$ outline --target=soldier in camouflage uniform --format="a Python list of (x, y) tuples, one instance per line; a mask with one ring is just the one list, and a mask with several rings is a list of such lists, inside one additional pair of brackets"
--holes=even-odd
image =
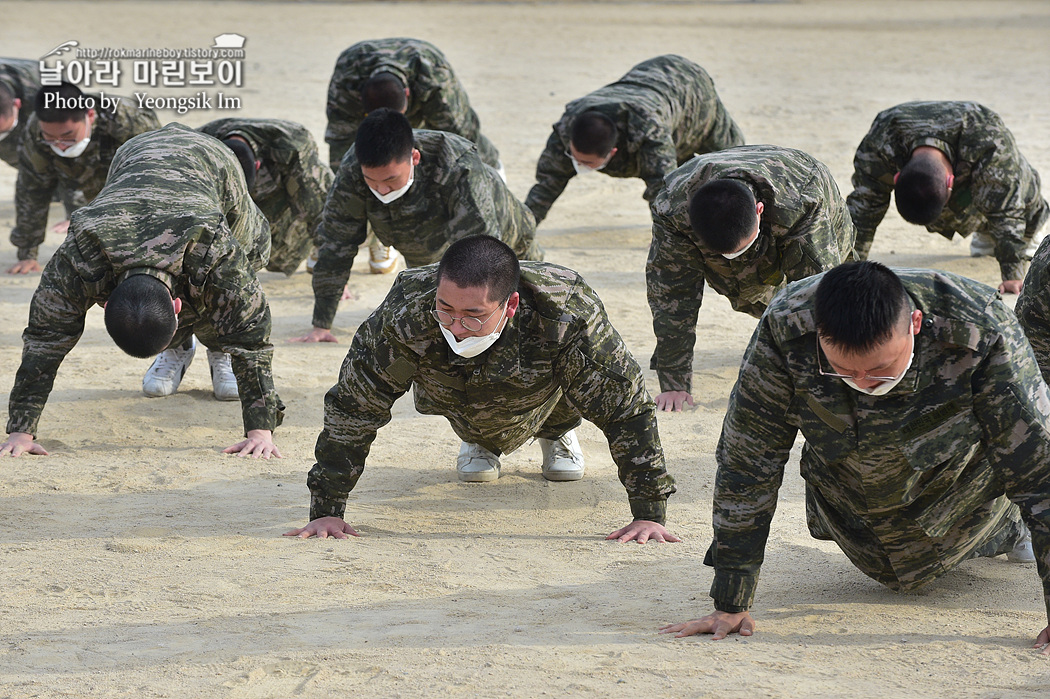
[(274, 119), (224, 118), (204, 124), (199, 130), (221, 140), (240, 139), (251, 147), (257, 162), (254, 180), (249, 190), (252, 198), (269, 221), (272, 241), (267, 270), (292, 274), (307, 256), (313, 246), (325, 201), (333, 181), (332, 171), (320, 160), (314, 140), (305, 127), (293, 122)]
[[(719, 439), (713, 510), (714, 538), (704, 562), (716, 569), (710, 593), (717, 611), (699, 620), (665, 627), (665, 632), (713, 633), (718, 639), (733, 631), (754, 632), (751, 608), (784, 468), (799, 431), (805, 437), (800, 470), (806, 482), (808, 525), (814, 538), (833, 540), (860, 571), (893, 590), (911, 591), (975, 556), (1009, 553), (1013, 560), (1036, 560), (1045, 602), (1050, 614), (1050, 395), (1016, 318), (994, 289), (959, 276), (932, 270), (890, 270), (875, 262), (854, 262), (789, 286), (770, 304), (748, 346)], [(1039, 645), (1048, 642), (1049, 627), (1039, 635)]]
[[(519, 259), (542, 260), (543, 253), (535, 241), (535, 224), (531, 214), (513, 195), (494, 169), (482, 162), (474, 145), (461, 137), (441, 131), (412, 130), (404, 116), (387, 109), (379, 109), (362, 122), (358, 144), (348, 152), (336, 176), (335, 184), (327, 201), (318, 235), (319, 251), (313, 274), (314, 295), (313, 332), (299, 339), (306, 341), (336, 341), (330, 330), (359, 246), (365, 241), (368, 225), (383, 245), (395, 246), (404, 256), (409, 268), (437, 262), (451, 242), (472, 235), (495, 235), (513, 248)], [(383, 167), (363, 165), (357, 153), (364, 146), (372, 157), (390, 161)], [(375, 152), (375, 143), (391, 138), (396, 134), (398, 147)], [(388, 198), (403, 187), (408, 187), (398, 199), (384, 203), (379, 197)], [(384, 182), (369, 182), (371, 176), (384, 177)], [(396, 182), (385, 178), (388, 170), (397, 177)], [(397, 151), (403, 146), (406, 152), (403, 158)]]
[(47, 453), (32, 440), (60, 363), (81, 337), (87, 312), (95, 304), (103, 305), (117, 286), (133, 275), (151, 275), (168, 287), (178, 312), (178, 327), (168, 347), (181, 347), (195, 332), (206, 346), (230, 353), (239, 390), (246, 440), (226, 451), (255, 456), (280, 455), (272, 441), (272, 431), (281, 421), (284, 409), (275, 390), (271, 371), (270, 312), (255, 272), (265, 264), (269, 253), (268, 224), (247, 193), (241, 169), (229, 150), (217, 140), (175, 123), (132, 139), (116, 152), (108, 182), (95, 201), (73, 213), (69, 234), (45, 268), (31, 305), (22, 361), (10, 397), (7, 443), (0, 447), (0, 454)]
[[(107, 99), (117, 101), (113, 111), (100, 109), (98, 96), (87, 95), (99, 109), (69, 110), (44, 107), (45, 95), (56, 93), (64, 99), (73, 99), (82, 93), (74, 85), (64, 85), (44, 88), (37, 92), (35, 112), (26, 125), (26, 130), (19, 146), (19, 171), (16, 184), (16, 225), (10, 236), (20, 262), (11, 272), (39, 271), (38, 247), (44, 240), (49, 206), (59, 187), (78, 192), (79, 204), (90, 202), (102, 189), (116, 151), (124, 142), (136, 135), (159, 128), (160, 124), (153, 109), (139, 109), (132, 100), (107, 95)], [(88, 139), (86, 146), (81, 152), (80, 145)]]
[[(933, 220), (920, 222), (930, 231), (951, 239), (953, 234), (983, 236), (991, 240), (1001, 271), (1003, 293), (1019, 293), (1025, 270), (1025, 262), (1034, 252), (1033, 240), (1050, 213), (1050, 208), (1041, 194), (1039, 175), (1020, 153), (1013, 136), (995, 112), (975, 102), (909, 102), (880, 112), (859, 146), (854, 159), (853, 191), (846, 200), (858, 232), (856, 250), (858, 259), (866, 259), (877, 227), (888, 209), (890, 195), (906, 168), (929, 167), (946, 186), (940, 196), (946, 198), (941, 212), (932, 211)], [(902, 196), (898, 188), (897, 207), (908, 221), (915, 217), (901, 208)]]
[[(680, 56), (664, 55), (639, 63), (619, 80), (568, 104), (561, 119), (553, 125), (553, 131), (537, 164), (536, 181), (525, 201), (539, 224), (573, 175), (599, 171), (614, 178), (642, 178), (647, 185), (643, 197), (650, 202), (656, 197), (666, 175), (698, 153), (706, 153), (744, 144), (744, 137), (718, 97), (712, 80), (703, 68)], [(597, 151), (573, 138), (573, 126), (581, 115), (596, 112), (613, 126), (611, 145)]]
[[(444, 415), (460, 438), (485, 450), (493, 460), (498, 475), (498, 455), (513, 451), (537, 436), (545, 450), (544, 475), (551, 480), (566, 480), (549, 474), (547, 445), (570, 433), (586, 417), (605, 432), (635, 521), (609, 538), (677, 541), (664, 527), (667, 497), (675, 491), (673, 479), (665, 470), (653, 402), (645, 389), (641, 371), (610, 322), (600, 300), (577, 273), (559, 266), (532, 261), (518, 264), (512, 250), (493, 237), (477, 236), (453, 243), (439, 264), (402, 272), (385, 300), (359, 328), (335, 384), (325, 398), (325, 426), (316, 444), (316, 462), (307, 481), (312, 494), (309, 526), (288, 533), (299, 536), (356, 534), (343, 518), (349, 491), (355, 487), (378, 429), (389, 421), (391, 404), (411, 387), (419, 413)], [(475, 274), (479, 285), (473, 284), (460, 274)], [(481, 342), (469, 352), (466, 345)]]
[[(470, 105), (468, 97), (444, 54), (429, 42), (408, 38), (388, 38), (357, 43), (342, 52), (337, 61), (328, 89), (326, 141), (330, 148), (330, 165), (333, 171), (338, 171), (343, 156), (354, 142), (357, 130), (367, 111), (362, 105), (362, 88), (369, 79), (381, 74), (388, 74), (398, 78), (408, 102), (402, 110), (413, 127), (454, 133), (474, 143), (483, 161), (494, 168), (500, 169), (498, 150), (481, 132), (479, 118)], [(374, 106), (395, 108), (393, 104), (379, 104)]]
[(33, 113), (35, 93), (40, 89), (39, 61), (20, 59), (0, 58), (0, 159), (13, 167), (18, 168), (18, 157), (17, 148), (26, 125)]
[[(788, 284), (827, 270), (848, 259), (856, 233), (839, 190), (827, 167), (803, 151), (764, 145), (739, 147), (696, 157), (667, 176), (665, 186), (652, 204), (653, 238), (646, 268), (647, 290), (658, 345), (650, 366), (657, 371), (662, 392), (656, 399), (659, 410), (680, 410), (685, 402), (692, 404), (691, 387), (693, 349), (696, 338), (695, 328), (706, 284), (729, 299), (735, 310), (759, 317), (778, 291)], [(690, 221), (690, 203), (700, 203), (696, 193), (703, 186), (728, 181), (743, 183), (749, 201), (745, 206), (758, 213), (747, 229), (749, 238), (733, 246), (734, 252), (714, 250)]]

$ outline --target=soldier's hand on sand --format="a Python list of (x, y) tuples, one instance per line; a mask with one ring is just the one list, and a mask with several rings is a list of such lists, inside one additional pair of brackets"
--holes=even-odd
[(330, 342), (335, 343), (339, 342), (329, 329), (319, 328), (315, 327), (313, 330), (305, 335), (289, 339), (289, 342), (307, 343), (324, 342)]
[(694, 406), (694, 401), (690, 393), (685, 391), (667, 391), (659, 394), (655, 400), (658, 411), (668, 411), (681, 412), (685, 404), (689, 404), (690, 408)]
[(734, 613), (716, 611), (704, 617), (681, 623), (666, 625), (658, 631), (663, 634), (674, 633), (676, 637), (681, 637), (699, 634), (713, 634), (713, 640), (719, 640), (724, 638), (730, 633), (736, 632), (743, 636), (749, 636), (753, 634), (755, 627), (755, 623), (748, 612)]
[(42, 268), (37, 260), (33, 259), (26, 259), (18, 262), (8, 270), (8, 274), (24, 274), (40, 272)]
[(52, 233), (63, 235), (66, 235), (70, 224), (70, 221), (67, 219), (57, 223), (53, 225), (51, 229)]
[(1004, 280), (998, 287), (999, 292), (1005, 294), (1019, 294), (1023, 287), (1023, 280)]
[(26, 433), (13, 432), (9, 436), (7, 441), (0, 445), (0, 456), (5, 456), (18, 457), (25, 453), (36, 455), (48, 455), (48, 452), (41, 446), (33, 441), (33, 435)]
[(1041, 648), (1041, 655), (1050, 656), (1050, 626), (1046, 626), (1040, 633), (1034, 645), (1035, 648)]
[(330, 537), (341, 539), (346, 539), (348, 535), (359, 537), (360, 535), (352, 526), (339, 517), (323, 517), (310, 521), (306, 527), (295, 529), (284, 534), (284, 536), (294, 536), (305, 539), (314, 536), (323, 539)]
[(223, 450), (223, 453), (236, 454), (241, 457), (250, 456), (254, 458), (264, 458), (268, 459), (272, 456), (282, 458), (280, 451), (272, 440), (272, 430), (248, 430), (246, 439), (234, 445)]
[(682, 541), (678, 537), (671, 533), (662, 525), (656, 522), (645, 520), (635, 520), (628, 525), (615, 531), (606, 537), (606, 541), (615, 539), (622, 543), (635, 540), (639, 543), (645, 543), (649, 540), (668, 543)]

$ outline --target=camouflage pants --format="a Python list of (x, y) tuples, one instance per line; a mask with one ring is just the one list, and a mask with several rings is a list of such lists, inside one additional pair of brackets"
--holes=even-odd
[(290, 209), (286, 209), (276, 220), (271, 220), (270, 225), (272, 242), (269, 259), (265, 269), (275, 272), (281, 272), (287, 275), (293, 274), (315, 245), (313, 226), (301, 217), (294, 217)]

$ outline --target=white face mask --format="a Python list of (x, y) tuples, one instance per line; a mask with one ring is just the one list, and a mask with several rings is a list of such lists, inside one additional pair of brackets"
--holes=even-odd
[(370, 190), (377, 199), (384, 204), (389, 204), (403, 196), (408, 190), (414, 182), (414, 164), (410, 168), (410, 175), (406, 184), (402, 187), (396, 190), (392, 190), (386, 194), (381, 194), (376, 190), (369, 186)]
[(731, 260), (738, 258), (752, 248), (759, 237), (759, 234), (756, 234), (752, 239), (747, 245), (747, 246), (740, 250), (732, 253), (722, 253), (723, 258)]
[(64, 151), (53, 144), (48, 144), (52, 151), (61, 157), (68, 158), (75, 158), (81, 155), (86, 149), (91, 139), (91, 123), (88, 119), (87, 132), (85, 138), (73, 145), (68, 147)]
[(500, 336), (504, 325), (502, 325), (506, 310), (505, 306), (494, 331), (488, 335), (467, 337), (462, 340), (457, 340), (454, 334), (443, 325), (438, 325), (451, 349), (457, 354), (465, 358), (471, 358), (477, 356), (492, 346)]
[(573, 166), (577, 174), (581, 175), (594, 174), (603, 169), (607, 164), (607, 162), (603, 162), (599, 167), (592, 168), (582, 164), (570, 153), (569, 156)]
[(14, 121), (9, 130), (0, 133), (0, 141), (2, 141), (6, 138), (18, 127), (19, 123), (19, 116), (17, 108), (14, 112)]
[(912, 334), (912, 351), (907, 364), (903, 371), (893, 380), (886, 381), (876, 386), (869, 388), (861, 388), (851, 379), (841, 379), (844, 383), (859, 392), (874, 396), (881, 396), (886, 394), (900, 383), (911, 366), (914, 359), (914, 334)]

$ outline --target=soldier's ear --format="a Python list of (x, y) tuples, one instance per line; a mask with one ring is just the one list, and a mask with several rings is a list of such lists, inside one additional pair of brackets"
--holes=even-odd
[(176, 315), (181, 311), (182, 305), (182, 299), (177, 297), (173, 299), (173, 308)]
[(261, 167), (261, 160), (256, 160), (255, 163), (255, 170), (258, 171)]
[(411, 158), (412, 165), (414, 166), (418, 165), (421, 159), (421, 154), (419, 150), (413, 148)]
[(893, 181), (894, 185), (896, 186), (898, 180), (900, 175), (900, 174), (899, 170), (898, 172), (894, 174)]
[(506, 316), (508, 319), (514, 316), (518, 307), (520, 300), (519, 292), (514, 292), (508, 300), (507, 305)]

